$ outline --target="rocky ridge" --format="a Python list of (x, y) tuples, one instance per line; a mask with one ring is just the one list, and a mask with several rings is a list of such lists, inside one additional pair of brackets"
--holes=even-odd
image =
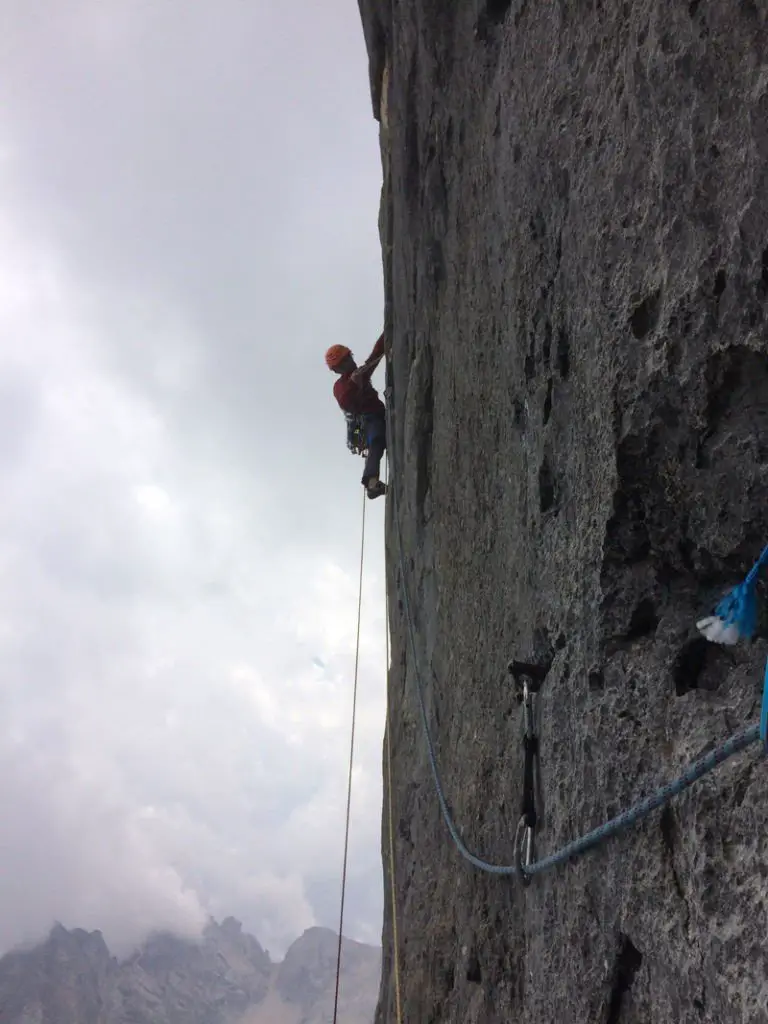
[[(45, 943), (33, 949), (13, 952), (0, 959), (0, 1019), (5, 1024), (324, 1024), (332, 1016), (338, 936), (324, 928), (311, 928), (291, 946), (282, 962), (274, 964), (255, 938), (244, 932), (239, 922), (229, 917), (222, 924), (209, 923), (200, 942), (189, 942), (167, 934), (151, 936), (129, 959), (119, 962), (112, 957), (101, 933), (55, 927)], [(339, 1020), (345, 1024), (372, 1024), (380, 970), (380, 950), (344, 939)]]

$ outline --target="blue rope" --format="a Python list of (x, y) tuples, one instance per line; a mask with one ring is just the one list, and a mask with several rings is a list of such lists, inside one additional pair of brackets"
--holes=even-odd
[(524, 870), (527, 875), (536, 875), (565, 862), (638, 822), (655, 810), (663, 806), (726, 761), (758, 740), (760, 735), (760, 725), (755, 724), (734, 735), (721, 745), (692, 764), (676, 779), (609, 821), (570, 843), (557, 852), (534, 863)]
[[(761, 723), (745, 729), (693, 763), (677, 778), (620, 814), (553, 853), (521, 869), (525, 876), (537, 875), (574, 858), (645, 818), (655, 810), (663, 806), (730, 758), (741, 752), (761, 738)], [(387, 443), (392, 467), (390, 488), (393, 495), (393, 513), (396, 527), (403, 600), (421, 720), (426, 741), (432, 775), (443, 818), (454, 843), (463, 858), (483, 872), (496, 875), (514, 875), (518, 873), (517, 865), (495, 865), (471, 852), (463, 841), (451, 815), (445, 795), (429, 724), (415, 642), (415, 631), (406, 579), (401, 528), (397, 498), (398, 475), (395, 471), (389, 404), (387, 402)], [(764, 729), (768, 729), (768, 669), (767, 665), (764, 704)], [(750, 574), (753, 580), (762, 563), (768, 559), (768, 546)]]
[(760, 570), (768, 561), (768, 545), (766, 545), (760, 555), (756, 563), (755, 563), (745, 579), (745, 583), (750, 584), (754, 582)]

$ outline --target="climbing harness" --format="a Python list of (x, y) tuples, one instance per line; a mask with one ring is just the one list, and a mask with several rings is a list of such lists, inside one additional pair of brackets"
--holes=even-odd
[[(396, 1017), (398, 1024), (402, 1024), (401, 992), (400, 983), (398, 925), (396, 896), (395, 873), (394, 819), (392, 793), (392, 751), (391, 736), (392, 720), (389, 696), (389, 673), (390, 657), (389, 634), (389, 605), (386, 578), (385, 574), (385, 643), (387, 714), (385, 743), (386, 747), (388, 823), (389, 843), (389, 865), (391, 912), (392, 916), (393, 946), (392, 954), (395, 989)], [(386, 537), (385, 539), (385, 566), (386, 564)], [(385, 480), (389, 477), (387, 469)]]
[(352, 778), (354, 759), (356, 712), (359, 667), (363, 576), (365, 541), (365, 516), (366, 504), (364, 495), (362, 520), (357, 621), (356, 642), (352, 710), (351, 732), (346, 811), (344, 850), (341, 887), (340, 912), (334, 1001), (333, 1024), (337, 1024), (339, 991), (340, 983), (344, 910), (346, 888), (352, 785)]
[[(535, 823), (529, 826), (523, 814), (518, 825), (515, 847), (516, 863), (509, 865), (493, 864), (472, 853), (461, 838), (448, 806), (439, 770), (428, 718), (415, 640), (415, 629), (407, 582), (397, 491), (399, 482), (395, 463), (389, 399), (386, 406), (389, 459), (392, 466), (390, 492), (393, 496), (393, 511), (398, 549), (403, 611), (405, 616), (412, 660), (412, 670), (431, 771), (440, 809), (451, 838), (462, 857), (481, 871), (497, 875), (519, 875), (524, 879), (541, 873), (569, 861), (643, 819), (655, 810), (663, 806), (726, 761), (743, 751), (762, 738), (764, 749), (768, 749), (768, 664), (766, 670), (761, 721), (739, 732), (689, 766), (674, 780), (638, 802), (625, 811), (553, 853), (537, 861), (526, 859), (533, 856), (533, 834)], [(768, 545), (756, 565), (742, 584), (738, 587), (716, 609), (716, 616), (723, 614), (725, 627), (737, 623), (740, 635), (752, 635), (747, 631), (751, 623), (754, 630), (754, 585), (759, 568), (768, 561)], [(520, 842), (525, 844), (521, 852)]]
[(347, 446), (351, 453), (355, 455), (367, 456), (368, 452), (368, 446), (366, 430), (364, 418), (360, 415), (352, 413), (346, 412), (344, 414), (347, 425)]

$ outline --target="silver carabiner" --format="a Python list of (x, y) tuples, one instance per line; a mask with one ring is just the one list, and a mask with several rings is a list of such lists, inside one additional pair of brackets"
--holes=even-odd
[(533, 861), (534, 851), (534, 829), (525, 823), (525, 818), (521, 817), (516, 828), (515, 841), (515, 862), (517, 874), (524, 886), (530, 885), (531, 876), (527, 874), (526, 870)]

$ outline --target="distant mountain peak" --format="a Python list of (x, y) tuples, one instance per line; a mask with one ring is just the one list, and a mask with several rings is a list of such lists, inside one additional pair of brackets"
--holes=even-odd
[[(35, 948), (16, 951), (0, 959), (0, 1019), (3, 1024), (27, 1024), (31, 1021), (54, 1021), (58, 1024), (178, 1024), (272, 1024), (277, 1020), (292, 1024), (320, 1024), (327, 1019), (333, 1002), (337, 937), (330, 928), (310, 927), (291, 945), (283, 962), (274, 965), (255, 937), (244, 931), (242, 923), (230, 915), (219, 924), (211, 918), (200, 941), (191, 941), (166, 932), (153, 933), (125, 962), (112, 957), (101, 932), (68, 928), (56, 922), (45, 941)], [(378, 990), (381, 958), (379, 949), (344, 939), (342, 1000), (345, 1024), (372, 1024)]]

